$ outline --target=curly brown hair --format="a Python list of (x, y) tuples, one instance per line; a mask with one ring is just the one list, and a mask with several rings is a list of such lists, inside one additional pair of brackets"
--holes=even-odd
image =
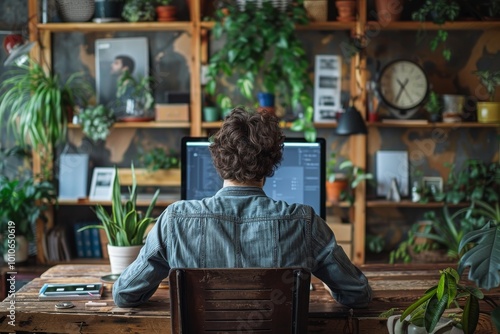
[(213, 137), (213, 141), (209, 148), (216, 168), (219, 174), (223, 179), (241, 182), (258, 181), (273, 176), (276, 169), (282, 162), (284, 135), (279, 123), (279, 119), (273, 114), (264, 110), (259, 112), (240, 107), (236, 107), (227, 116), (221, 128)]

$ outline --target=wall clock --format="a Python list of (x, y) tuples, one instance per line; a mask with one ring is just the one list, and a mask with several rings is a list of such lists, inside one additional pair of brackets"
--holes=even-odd
[(425, 100), (427, 96), (429, 85), (428, 79), (423, 69), (420, 65), (413, 61), (402, 59), (398, 59), (389, 63), (381, 70), (378, 80), (378, 92), (383, 103), (387, 106), (389, 110), (395, 117), (404, 119), (409, 118), (417, 112), (419, 108)]

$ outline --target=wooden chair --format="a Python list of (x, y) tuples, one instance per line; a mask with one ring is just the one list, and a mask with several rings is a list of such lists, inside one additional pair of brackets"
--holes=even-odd
[(172, 333), (194, 334), (205, 333), (272, 333), (307, 333), (310, 280), (310, 273), (300, 268), (227, 268), (195, 269), (173, 268), (169, 274), (171, 309)]

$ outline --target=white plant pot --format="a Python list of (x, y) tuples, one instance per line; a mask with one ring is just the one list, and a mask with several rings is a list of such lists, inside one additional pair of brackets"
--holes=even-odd
[(464, 334), (463, 330), (460, 329), (452, 325), (452, 321), (445, 318), (441, 318), (433, 332), (429, 333), (423, 327), (419, 327), (415, 325), (401, 322), (399, 320), (401, 315), (393, 315), (388, 318), (387, 323), (389, 334), (447, 334)]
[(27, 260), (29, 256), (29, 243), (25, 236), (15, 236), (15, 248), (8, 247), (8, 244), (5, 244), (6, 248), (4, 254), (4, 261), (8, 263), (11, 262), (19, 263), (23, 262)]
[(133, 246), (112, 246), (108, 244), (108, 253), (110, 262), (111, 270), (112, 274), (121, 274), (125, 268), (133, 262), (137, 257), (143, 245)]

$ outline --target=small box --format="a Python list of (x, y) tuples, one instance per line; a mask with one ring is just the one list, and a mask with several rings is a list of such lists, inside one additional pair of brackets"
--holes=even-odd
[(353, 230), (352, 228), (352, 224), (346, 223), (328, 223), (328, 225), (333, 231), (338, 242), (347, 242), (351, 243), (352, 241), (352, 234)]
[(189, 104), (157, 104), (155, 107), (155, 121), (184, 121), (189, 122)]

